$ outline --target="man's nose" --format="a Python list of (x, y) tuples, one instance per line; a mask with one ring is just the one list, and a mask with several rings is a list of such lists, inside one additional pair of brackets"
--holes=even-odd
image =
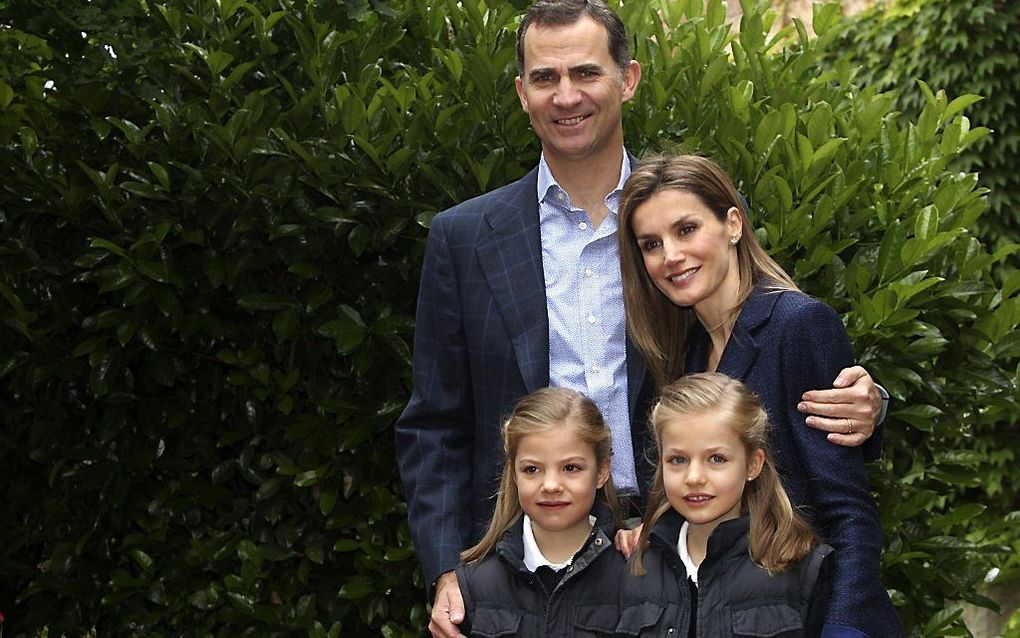
[(564, 76), (559, 80), (554, 97), (554, 104), (560, 108), (571, 108), (577, 105), (581, 100), (581, 94), (570, 77)]

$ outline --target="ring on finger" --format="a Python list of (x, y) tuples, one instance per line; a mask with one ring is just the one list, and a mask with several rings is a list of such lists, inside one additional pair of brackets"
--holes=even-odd
[(852, 422), (853, 421), (849, 418), (846, 419), (847, 426), (847, 430), (846, 434), (849, 435), (853, 434)]

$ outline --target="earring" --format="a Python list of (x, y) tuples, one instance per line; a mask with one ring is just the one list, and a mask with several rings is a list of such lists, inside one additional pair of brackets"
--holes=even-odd
[(730, 242), (732, 245), (736, 245), (738, 243), (739, 239), (739, 237), (737, 236), (732, 236), (730, 240)]

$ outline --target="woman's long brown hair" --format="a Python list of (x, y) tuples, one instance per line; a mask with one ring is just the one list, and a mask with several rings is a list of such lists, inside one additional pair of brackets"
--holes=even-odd
[(739, 286), (736, 308), (731, 309), (731, 317), (735, 317), (755, 286), (764, 279), (772, 280), (770, 286), (778, 290), (798, 290), (797, 286), (781, 266), (768, 255), (757, 241), (750, 225), (745, 202), (724, 170), (709, 159), (693, 155), (656, 156), (643, 160), (627, 179), (621, 197), (618, 216), (619, 249), (627, 324), (631, 339), (641, 352), (657, 383), (663, 386), (681, 377), (685, 373), (687, 344), (691, 327), (696, 319), (692, 308), (677, 306), (658, 289), (647, 274), (642, 254), (632, 227), (634, 212), (644, 203), (663, 190), (675, 190), (695, 195), (721, 222), (725, 222), (730, 208), (737, 208), (742, 230), (735, 248), (737, 255)]

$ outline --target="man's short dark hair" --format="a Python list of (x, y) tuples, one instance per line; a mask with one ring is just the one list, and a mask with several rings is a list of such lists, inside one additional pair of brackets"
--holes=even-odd
[(586, 16), (605, 28), (608, 36), (608, 46), (610, 54), (622, 72), (626, 69), (631, 59), (629, 43), (624, 24), (617, 14), (601, 0), (537, 0), (526, 12), (517, 34), (516, 50), (519, 73), (523, 76), (524, 70), (524, 41), (526, 32), (530, 26), (556, 27), (571, 25)]

